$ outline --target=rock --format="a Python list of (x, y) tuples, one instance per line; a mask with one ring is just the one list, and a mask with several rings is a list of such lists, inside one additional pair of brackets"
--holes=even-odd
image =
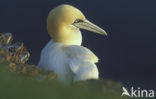
[(11, 33), (0, 33), (0, 63), (6, 63), (8, 64), (4, 67), (6, 67), (8, 71), (15, 73), (17, 73), (21, 75), (26, 75), (32, 78), (33, 77), (34, 77), (39, 80), (46, 80), (57, 79), (57, 76), (55, 72), (53, 71), (47, 71), (41, 70), (34, 65), (31, 65), (25, 64), (28, 60), (30, 56), (30, 54), (26, 49), (24, 46), (24, 43), (20, 42), (12, 43), (13, 37)]
[(11, 45), (13, 38), (11, 33), (0, 33), (0, 53), (5, 53), (6, 56), (8, 61), (15, 63), (23, 63), (23, 64), (29, 59), (30, 55), (30, 53), (25, 49), (27, 48), (25, 48), (23, 43), (19, 42), (12, 44)]
[(0, 43), (3, 44), (7, 44), (11, 43), (11, 42), (13, 39), (12, 34), (10, 33), (0, 33)]

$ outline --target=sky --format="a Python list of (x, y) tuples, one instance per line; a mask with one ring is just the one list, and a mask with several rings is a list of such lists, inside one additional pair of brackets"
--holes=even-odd
[(30, 52), (31, 56), (29, 62), (36, 65), (39, 59), (41, 50), (51, 38), (49, 36), (46, 29), (46, 19), (48, 14), (50, 10), (57, 6), (61, 4), (70, 4), (80, 9), (89, 20), (107, 31), (108, 35), (107, 37), (83, 30), (82, 31), (83, 39), (83, 43), (82, 45), (92, 50), (100, 59), (97, 65), (99, 69), (100, 73), (100, 77), (106, 79), (110, 79), (121, 82), (130, 86), (136, 86), (152, 88), (155, 87), (156, 79), (155, 74), (156, 76), (156, 28), (155, 30), (156, 22), (156, 0), (103, 0), (99, 1), (95, 0), (42, 0), (0, 0), (0, 32), (11, 32), (14, 37), (14, 41), (24, 42), (25, 46)]

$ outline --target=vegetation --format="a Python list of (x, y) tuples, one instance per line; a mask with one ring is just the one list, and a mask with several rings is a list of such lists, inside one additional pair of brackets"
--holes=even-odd
[[(6, 41), (6, 35), (7, 34), (3, 34), (2, 37), (0, 34), (0, 43), (1, 41), (0, 48), (0, 99), (121, 99), (122, 87), (121, 89), (122, 85), (121, 84), (110, 80), (102, 80), (104, 79), (96, 80), (80, 81), (69, 86), (65, 86), (61, 84), (56, 81), (57, 77), (56, 73), (52, 71), (44, 71), (37, 68), (36, 66), (32, 65), (25, 64), (29, 57), (29, 54), (21, 43), (15, 44), (11, 44), (8, 38)], [(129, 97), (125, 97), (122, 99), (126, 99)], [(10, 43), (5, 43), (7, 42), (5, 41), (9, 42)]]

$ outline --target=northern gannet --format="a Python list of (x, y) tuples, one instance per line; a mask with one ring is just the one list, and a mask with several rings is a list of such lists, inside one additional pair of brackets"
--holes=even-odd
[(56, 72), (58, 76), (58, 80), (63, 83), (68, 84), (82, 80), (94, 79), (98, 79), (99, 78), (99, 74), (98, 69), (95, 63), (99, 62), (98, 61), (98, 57), (91, 51), (88, 48), (81, 46), (82, 40), (82, 36), (80, 30), (81, 29), (83, 29), (98, 33), (103, 35), (107, 35), (107, 34), (104, 30), (87, 20), (81, 11), (76, 8), (72, 6), (67, 4), (63, 4), (53, 9), (50, 12), (47, 18), (47, 30), (52, 39), (48, 42), (46, 46), (42, 49), (40, 59), (38, 65), (39, 68), (47, 70), (52, 70)]

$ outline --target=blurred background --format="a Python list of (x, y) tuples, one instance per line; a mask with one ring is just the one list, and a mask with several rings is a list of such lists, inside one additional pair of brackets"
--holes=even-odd
[(76, 7), (82, 11), (89, 20), (104, 29), (108, 32), (108, 36), (106, 37), (90, 32), (82, 30), (83, 38), (83, 43), (82, 45), (92, 50), (100, 59), (98, 65), (97, 63), (100, 73), (100, 77), (105, 79), (109, 79), (121, 82), (129, 86), (134, 86), (143, 88), (156, 89), (156, 42), (156, 5), (155, 7), (156, 1), (154, 0), (103, 0), (99, 1), (95, 0), (77, 0), (79, 1), (71, 0), (0, 0), (0, 32), (9, 32), (13, 33), (15, 41), (23, 42), (31, 54), (29, 61), (29, 63), (33, 64), (37, 64), (42, 49), (50, 39), (50, 38), (46, 30), (46, 19), (48, 14), (51, 9), (61, 4), (70, 4)]

